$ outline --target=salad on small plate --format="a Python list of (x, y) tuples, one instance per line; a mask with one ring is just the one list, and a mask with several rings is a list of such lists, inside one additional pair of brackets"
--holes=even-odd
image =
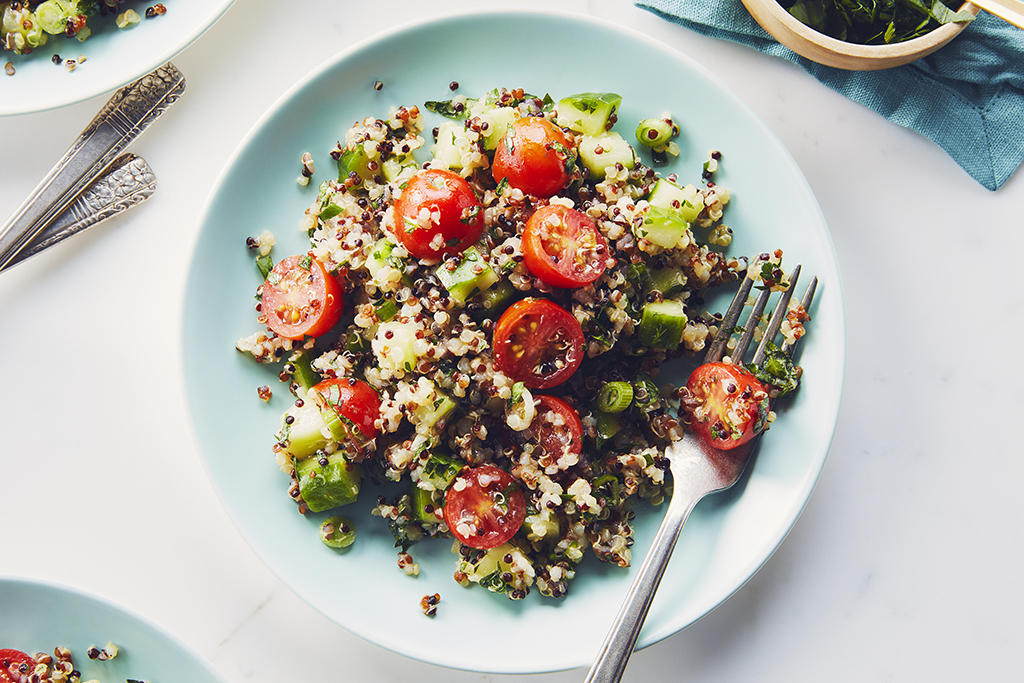
[(5, 0), (0, 2), (0, 102), (0, 116), (33, 113), (73, 104), (114, 90), (161, 66), (187, 47), (217, 21), (232, 4), (234, 0), (166, 0), (162, 3), (139, 0)]
[(77, 672), (79, 681), (95, 680), (101, 683), (118, 683), (124, 681), (188, 681), (192, 683), (224, 683), (223, 678), (202, 656), (177, 638), (145, 618), (104, 598), (70, 587), (35, 579), (0, 575), (0, 663), (5, 665), (0, 671), (0, 683), (30, 681), (32, 673), (50, 672), (48, 680), (74, 680), (70, 672)]

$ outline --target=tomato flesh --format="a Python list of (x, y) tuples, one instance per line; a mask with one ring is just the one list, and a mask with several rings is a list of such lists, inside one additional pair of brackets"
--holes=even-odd
[(519, 486), (509, 473), (494, 466), (484, 465), (460, 474), (447, 491), (444, 507), (445, 522), (453, 536), (465, 545), (479, 549), (488, 549), (496, 547), (512, 538), (521, 527), (525, 518), (525, 498)]
[(496, 148), (492, 169), (494, 180), (499, 183), (506, 179), (509, 185), (525, 193), (541, 197), (550, 197), (562, 190), (568, 183), (575, 165), (576, 154), (570, 142), (562, 130), (546, 119), (538, 117), (525, 117), (515, 121)]
[(17, 674), (12, 677), (11, 672), (11, 667), (15, 667), (16, 672), (20, 670), (17, 667), (26, 666), (25, 675), (31, 675), (36, 665), (35, 659), (26, 653), (13, 649), (0, 649), (0, 683), (13, 683), (16, 681), (21, 680), (21, 676)]
[(413, 256), (423, 259), (435, 259), (448, 254), (460, 253), (480, 239), (483, 228), (483, 207), (466, 180), (457, 174), (443, 169), (427, 169), (419, 172), (411, 178), (394, 204), (394, 233), (400, 244)]
[(532, 389), (544, 389), (559, 385), (570, 378), (582, 362), (585, 339), (580, 324), (569, 311), (546, 299), (528, 298), (515, 303), (502, 314), (495, 328), (493, 345), (495, 362), (498, 369), (514, 381), (521, 382)]
[(751, 374), (739, 366), (723, 363), (707, 363), (696, 368), (687, 380), (687, 387), (696, 404), (688, 407), (692, 427), (705, 442), (718, 449), (731, 449), (747, 442), (764, 429), (770, 407), (770, 399), (762, 384)]
[[(354, 425), (365, 439), (373, 439), (378, 432), (375, 422), (380, 416), (381, 401), (377, 392), (364, 381), (351, 378), (335, 378), (322, 381), (311, 389), (317, 394), (320, 405), (333, 409), (337, 416), (347, 421), (345, 426)], [(359, 439), (360, 434), (350, 434), (350, 437)]]
[(273, 267), (261, 289), (261, 318), (270, 329), (281, 337), (298, 340), (306, 336), (317, 337), (329, 331), (339, 320), (343, 310), (342, 289), (336, 278), (332, 276), (320, 262), (310, 256), (297, 255), (285, 258)]
[(522, 248), (526, 265), (530, 273), (552, 286), (564, 288), (577, 288), (595, 281), (602, 275), (607, 266), (609, 251), (607, 240), (590, 218), (584, 214), (568, 207), (556, 204), (540, 208), (528, 219), (522, 238)]
[(557, 397), (548, 395), (539, 395), (534, 397), (537, 401), (536, 412), (528, 431), (543, 447), (546, 453), (539, 458), (539, 463), (546, 468), (564, 469), (568, 466), (575, 464), (582, 452), (583, 427), (578, 412), (565, 401)]

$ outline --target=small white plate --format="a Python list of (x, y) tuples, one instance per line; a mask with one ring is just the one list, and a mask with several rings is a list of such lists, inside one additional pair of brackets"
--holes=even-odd
[[(535, 593), (518, 602), (452, 581), (455, 563), (450, 541), (419, 542), (410, 550), (422, 572), (412, 579), (397, 568), (394, 542), (385, 523), (368, 513), (378, 492), (370, 485), (345, 513), (355, 518), (359, 536), (351, 550), (343, 554), (325, 547), (317, 538), (318, 516), (302, 517), (287, 494), (288, 478), (277, 469), (271, 449), (281, 415), (292, 398), (272, 367), (258, 365), (234, 349), (235, 341), (258, 330), (253, 295), (261, 280), (244, 239), (269, 228), (277, 237), (276, 258), (309, 249), (298, 223), (321, 181), (336, 173), (328, 152), (354, 122), (367, 116), (386, 117), (390, 107), (450, 98), (449, 82), (458, 81), (460, 94), (477, 97), (496, 87), (523, 88), (531, 94), (558, 97), (583, 91), (612, 91), (624, 96), (617, 129), (630, 139), (639, 120), (669, 111), (681, 125), (681, 154), (663, 173), (678, 172), (685, 181), (698, 182), (710, 148), (723, 152), (716, 180), (734, 193), (725, 220), (737, 233), (730, 253), (749, 254), (784, 248), (786, 265), (803, 264), (805, 280), (815, 273), (821, 280), (814, 318), (800, 352), (806, 380), (796, 399), (784, 406), (748, 475), (732, 491), (708, 498), (696, 508), (684, 531), (638, 643), (642, 648), (677, 632), (717, 606), (752, 576), (782, 541), (803, 508), (825, 462), (837, 420), (845, 357), (845, 322), (838, 264), (822, 215), (804, 177), (780, 142), (754, 114), (705, 70), (680, 53), (641, 34), (577, 15), (507, 10), (457, 15), (408, 26), (359, 44), (319, 68), (287, 93), (255, 127), (229, 162), (207, 205), (188, 280), (183, 317), (183, 365), (193, 427), (210, 477), (241, 533), (273, 571), (294, 591), (334, 621), (370, 641), (413, 658), (449, 667), (501, 673), (543, 672), (582, 666), (593, 659), (636, 570), (608, 566), (588, 555), (564, 599), (555, 601)], [(633, 566), (646, 554), (663, 512), (639, 503)], [(314, 155), (317, 173), (306, 188), (296, 183), (303, 151)], [(421, 614), (420, 598), (440, 592), (440, 609), (433, 619)], [(256, 397), (261, 384), (275, 388), (269, 404)], [(428, 112), (426, 131), (441, 120)]]
[[(0, 72), (0, 116), (38, 112), (79, 102), (114, 90), (142, 76), (170, 60), (200, 36), (230, 7), (234, 0), (167, 0), (167, 13), (150, 19), (143, 18), (134, 28), (122, 30), (115, 27), (109, 17), (95, 17), (89, 21), (97, 27), (86, 41), (52, 35), (46, 44), (27, 55), (16, 55), (12, 52), (0, 51), (0, 67), (9, 62), (16, 68), (13, 77)], [(88, 59), (72, 72), (50, 60), (55, 53), (63, 59), (76, 59), (84, 54)], [(141, 15), (149, 5), (140, 3), (133, 7)]]

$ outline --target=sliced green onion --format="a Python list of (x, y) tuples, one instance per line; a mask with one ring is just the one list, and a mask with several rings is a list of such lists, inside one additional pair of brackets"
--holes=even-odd
[(378, 319), (382, 322), (386, 322), (391, 320), (399, 313), (399, 309), (393, 297), (388, 297), (381, 299), (374, 303), (375, 311)]
[(319, 532), (320, 537), (323, 543), (329, 547), (334, 548), (345, 548), (349, 546), (354, 542), (356, 535), (356, 529), (354, 523), (348, 518), (341, 516), (334, 516), (327, 519), (320, 525)]
[(614, 381), (605, 384), (601, 389), (599, 393), (597, 406), (599, 410), (609, 413), (618, 413), (623, 411), (629, 407), (633, 400), (634, 393), (632, 385), (628, 382)]
[(655, 148), (662, 147), (668, 143), (673, 136), (674, 131), (674, 127), (672, 123), (664, 118), (660, 119), (649, 118), (641, 121), (636, 131), (636, 137), (639, 143), (648, 147)]

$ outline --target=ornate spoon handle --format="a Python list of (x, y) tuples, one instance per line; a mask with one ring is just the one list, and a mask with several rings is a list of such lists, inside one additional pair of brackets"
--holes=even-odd
[(58, 216), (8, 262), (1, 270), (12, 267), (51, 246), (148, 199), (156, 191), (156, 177), (144, 159), (130, 152), (119, 157)]
[(184, 77), (176, 67), (169, 63), (117, 91), (35, 190), (0, 230), (0, 269), (5, 266), (57, 216), (140, 134), (173, 103), (179, 98), (185, 87)]

